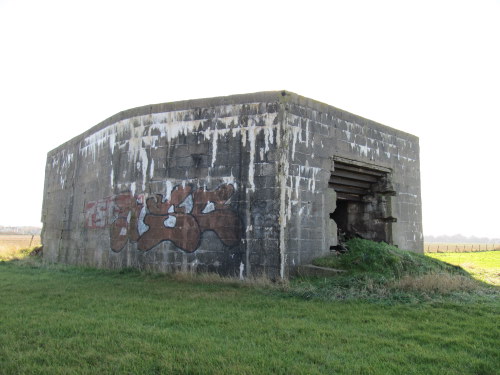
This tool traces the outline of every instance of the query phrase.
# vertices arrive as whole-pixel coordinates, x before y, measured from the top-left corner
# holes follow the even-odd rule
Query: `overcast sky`
[[[144,1],[46,1],[0,0],[0,137],[1,193],[0,225],[40,225],[46,152],[121,110],[147,104],[260,91],[285,89],[332,105],[420,137],[424,234],[428,235],[453,234],[500,237],[500,0],[444,1],[272,1]]]

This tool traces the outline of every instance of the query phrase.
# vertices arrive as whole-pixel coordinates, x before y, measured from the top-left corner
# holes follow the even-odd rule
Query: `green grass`
[[[421,301],[417,298],[399,302],[393,299],[375,303],[363,298],[332,302],[325,298],[309,299],[302,289],[304,280],[288,286],[270,287],[250,287],[236,281],[200,282],[197,277],[180,279],[175,276],[148,274],[127,270],[121,272],[47,265],[31,258],[20,261],[0,262],[0,374],[11,374],[441,374],[496,374],[500,364],[498,349],[498,299],[493,295],[469,300],[448,296]]]
[[[389,303],[428,301],[436,301],[448,298],[456,300],[476,300],[481,297],[490,298],[498,298],[498,289],[473,279],[466,271],[461,268],[424,255],[402,250],[384,243],[378,243],[361,239],[354,239],[347,242],[349,251],[341,255],[331,255],[313,260],[314,265],[345,270],[346,272],[332,278],[310,278],[294,280],[291,293],[308,298],[318,298],[324,300],[342,300],[359,299]]]
[[[495,285],[500,286],[500,251],[483,251],[485,252],[463,253],[438,253],[426,254],[430,257],[462,267],[464,269],[479,280]]]
[[[443,272],[460,274],[465,275],[462,269],[428,257],[424,255],[403,250],[385,243],[379,243],[362,239],[351,239],[347,244],[349,251],[341,255],[331,255],[326,257],[315,259],[314,264],[320,266],[347,270],[351,273],[366,273],[383,275],[387,277],[399,277],[410,274],[423,274]]]

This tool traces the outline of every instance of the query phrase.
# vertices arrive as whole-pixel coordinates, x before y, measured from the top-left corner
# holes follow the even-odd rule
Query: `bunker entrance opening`
[[[335,191],[336,201],[336,208],[330,215],[331,225],[336,227],[336,243],[331,245],[329,249],[342,250],[344,241],[355,237],[392,243],[392,223],[397,221],[392,215],[391,200],[396,194],[391,182],[391,169],[383,167],[336,157],[334,157],[333,168],[329,182],[329,187]]]

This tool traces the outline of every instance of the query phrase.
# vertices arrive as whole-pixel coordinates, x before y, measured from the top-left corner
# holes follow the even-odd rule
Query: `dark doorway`
[[[337,223],[339,240],[359,237],[372,240],[392,243],[392,224],[395,220],[391,213],[391,198],[395,193],[390,180],[390,169],[383,167],[341,158],[334,158],[334,166],[329,183],[329,187],[335,190],[337,199],[337,209],[329,216]]]
[[[344,200],[341,200],[337,199],[337,205],[336,210],[332,213],[330,213],[330,218],[334,220],[336,222],[338,229],[342,230],[344,233],[348,231],[348,201]]]

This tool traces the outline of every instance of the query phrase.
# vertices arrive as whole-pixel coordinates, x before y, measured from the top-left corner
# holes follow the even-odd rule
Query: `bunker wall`
[[[187,271],[207,271],[243,277],[265,274],[271,277],[286,277],[296,265],[308,263],[315,257],[327,254],[337,242],[337,224],[331,214],[338,211],[339,195],[332,185],[332,177],[342,164],[383,171],[389,189],[376,190],[348,209],[365,237],[392,242],[402,248],[419,252],[423,251],[418,138],[316,101],[285,92],[269,92],[146,106],[121,112],[50,152],[47,158],[44,200],[42,209],[44,257],[50,261],[110,268],[132,267],[166,272]],[[357,203],[364,211],[356,213]]]
[[[171,272],[179,270],[213,271],[225,274],[246,276],[263,272],[273,277],[279,275],[279,189],[277,183],[276,143],[280,140],[280,118],[278,102],[256,102],[212,105],[198,101],[194,109],[188,101],[183,109],[161,107],[133,110],[109,120],[50,152],[47,159],[45,189],[42,217],[45,257],[51,261],[111,268],[132,267]]]
[[[336,209],[336,194],[328,184],[335,167],[335,159],[339,158],[344,161],[390,171],[389,176],[394,190],[393,194],[380,197],[384,217],[379,217],[381,212],[365,213],[363,219],[369,226],[383,225],[390,228],[390,236],[393,243],[401,248],[423,253],[423,244],[420,187],[419,149],[418,138],[414,136],[306,98],[299,97],[285,105],[287,109],[285,122],[288,127],[289,139],[288,170],[283,212],[286,213],[286,263],[288,267],[309,262],[315,257],[328,253],[330,246],[336,244],[331,232],[336,230],[336,224],[332,230],[329,213]],[[384,223],[393,219],[397,222]]]

